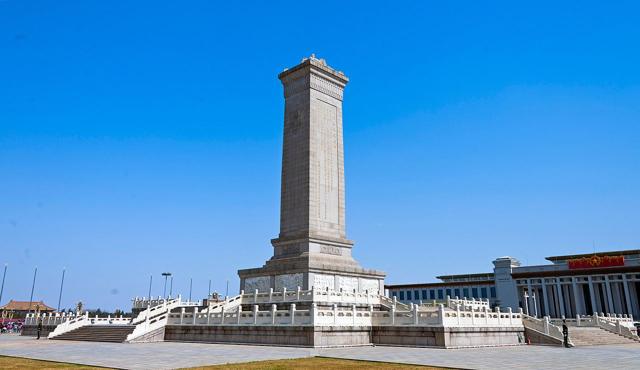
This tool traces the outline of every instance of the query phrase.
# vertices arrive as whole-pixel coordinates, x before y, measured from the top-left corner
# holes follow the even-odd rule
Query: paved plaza
[[[339,358],[477,369],[606,369],[613,366],[617,369],[640,369],[640,346],[636,344],[582,347],[568,349],[540,346],[497,347],[447,350],[439,349],[376,346],[319,349],[283,347],[169,342],[129,344],[41,340],[13,335],[0,335],[0,355],[130,369],[166,369],[241,362],[322,356]]]

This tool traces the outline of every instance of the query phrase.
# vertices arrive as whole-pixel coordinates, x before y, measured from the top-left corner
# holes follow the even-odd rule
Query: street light
[[[163,294],[163,298],[166,298],[166,289],[167,281],[168,277],[172,275],[172,273],[168,272],[163,272],[161,275],[165,277],[164,287]]]

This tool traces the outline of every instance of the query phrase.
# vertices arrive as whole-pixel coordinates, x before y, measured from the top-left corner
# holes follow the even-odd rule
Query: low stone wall
[[[37,335],[37,326],[35,325],[24,325],[22,328],[21,335],[26,336],[31,336],[36,337]],[[53,331],[56,327],[58,325],[43,325],[41,332],[41,338],[43,337],[47,337],[49,333]]]
[[[524,328],[478,328],[474,327],[470,328],[417,327],[411,326],[343,327],[339,326],[325,327],[294,326],[290,327],[282,326],[215,326],[193,325],[170,325],[165,328],[164,340],[171,341],[249,344],[273,345],[307,347],[331,347],[369,345],[374,344],[419,347],[457,348],[466,347],[497,346],[524,344]]]
[[[214,343],[256,344],[307,347],[327,347],[344,346],[367,345],[371,344],[370,337],[370,327],[319,327],[295,326],[291,327],[275,326],[213,326],[191,325],[171,325],[165,327],[165,341],[207,342]]]
[[[479,328],[475,327],[467,328],[419,327],[402,327],[380,326],[373,328],[373,334],[372,343],[380,345],[390,345],[420,347],[458,348],[467,347],[498,346],[524,344],[524,330],[516,328],[495,328],[491,327]]]

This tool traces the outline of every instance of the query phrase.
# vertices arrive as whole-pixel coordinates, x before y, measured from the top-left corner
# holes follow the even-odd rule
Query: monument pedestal
[[[299,287],[304,290],[321,289],[352,291],[376,293],[382,294],[384,290],[384,272],[362,268],[351,256],[352,242],[347,240],[328,240],[307,238],[303,239],[285,241],[278,239],[271,240],[275,250],[274,256],[261,268],[245,269],[237,271],[240,277],[240,289],[246,292],[275,290],[279,291],[283,289],[294,290]]]

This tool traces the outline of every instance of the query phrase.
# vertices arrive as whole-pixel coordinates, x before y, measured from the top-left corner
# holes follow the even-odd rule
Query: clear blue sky
[[[229,278],[232,293],[238,289],[237,268],[258,267],[273,254],[269,240],[278,234],[283,98],[277,74],[313,52],[350,76],[344,107],[347,197],[347,235],[356,241],[354,254],[364,266],[387,271],[389,283],[433,281],[435,275],[490,271],[493,258],[509,254],[528,264],[544,263],[545,256],[576,252],[640,248],[640,9],[635,2],[529,2],[393,2],[255,3],[217,2],[33,1],[1,0],[0,13],[0,256],[9,266],[3,300],[28,298],[34,266],[39,268],[35,297],[56,306],[61,269],[67,267],[63,307],[83,299],[87,307],[128,308],[131,296],[147,294],[149,274],[154,274],[153,295],[162,294],[161,271],[174,272],[174,291],[188,294],[189,278],[194,277],[194,297],[206,295],[208,279],[222,293]]]

